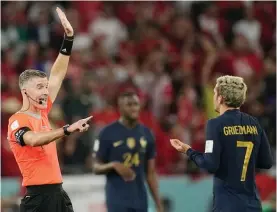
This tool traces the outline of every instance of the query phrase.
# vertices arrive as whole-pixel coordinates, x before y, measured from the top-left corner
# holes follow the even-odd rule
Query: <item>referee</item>
[[[49,81],[45,74],[37,70],[25,70],[19,77],[19,86],[22,94],[23,102],[21,110],[11,116],[9,120],[8,133],[8,138],[11,149],[19,166],[23,179],[22,183],[27,189],[26,194],[21,201],[20,208],[20,212],[73,212],[72,204],[67,194],[62,187],[62,178],[57,155],[56,140],[65,136],[67,136],[76,131],[82,132],[87,131],[89,127],[88,122],[92,117],[80,120],[70,125],[66,125],[59,129],[52,130],[48,119],[48,115],[66,74],[74,38],[74,33],[71,25],[62,11],[58,7],[56,10],[65,31],[64,39],[58,56],[51,70]]]

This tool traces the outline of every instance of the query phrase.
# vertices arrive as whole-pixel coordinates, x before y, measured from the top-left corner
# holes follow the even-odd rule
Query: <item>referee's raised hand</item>
[[[80,132],[84,132],[88,130],[89,126],[88,122],[91,120],[92,116],[91,116],[89,117],[88,117],[84,119],[82,119],[70,125],[67,129],[67,131],[71,133],[74,132],[78,131]]]
[[[73,36],[74,34],[73,28],[72,27],[70,23],[67,19],[65,13],[58,7],[57,6],[56,11],[58,15],[62,25],[64,29],[67,36]]]

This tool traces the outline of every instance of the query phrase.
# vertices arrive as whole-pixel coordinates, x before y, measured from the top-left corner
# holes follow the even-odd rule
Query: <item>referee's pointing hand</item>
[[[82,119],[70,125],[67,130],[70,132],[76,132],[74,131],[84,132],[88,130],[89,126],[88,122],[89,122],[92,117],[91,115],[90,117],[88,117],[84,119]]]

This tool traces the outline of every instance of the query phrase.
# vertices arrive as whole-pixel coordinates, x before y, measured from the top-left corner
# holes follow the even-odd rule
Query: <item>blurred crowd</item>
[[[54,10],[58,5],[63,8],[75,31],[75,39],[67,75],[50,115],[53,127],[58,127],[89,115],[94,115],[92,129],[85,135],[76,134],[67,138],[65,142],[58,142],[60,163],[63,173],[68,174],[91,172],[93,141],[102,127],[117,119],[119,115],[116,104],[116,99],[119,93],[128,90],[135,90],[139,95],[142,103],[141,122],[152,129],[157,141],[157,171],[162,175],[189,174],[194,177],[203,176],[202,171],[197,169],[185,156],[177,153],[169,144],[169,138],[178,138],[188,143],[196,150],[203,151],[205,146],[205,121],[218,115],[213,110],[213,91],[216,77],[227,74],[242,76],[248,85],[247,100],[242,110],[257,117],[268,135],[274,155],[276,151],[276,9],[276,1],[262,1],[258,2],[244,1],[191,2],[187,1],[169,2],[80,2],[18,2],[2,2],[1,25],[1,65],[2,75],[1,86],[2,90],[1,95],[2,176],[18,176],[19,172],[6,139],[8,117],[21,108],[21,94],[18,87],[18,75],[25,69],[39,69],[49,75],[51,67],[56,58],[63,39],[63,30]]]

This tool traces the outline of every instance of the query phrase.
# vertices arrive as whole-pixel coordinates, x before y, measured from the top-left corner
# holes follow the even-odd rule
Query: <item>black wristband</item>
[[[60,49],[60,53],[64,55],[68,55],[67,56],[71,55],[71,52],[73,44],[74,36],[68,37],[70,36],[65,35],[62,45]]]
[[[71,134],[67,129],[70,125],[68,124],[64,126],[63,125],[64,134],[67,136]]]

